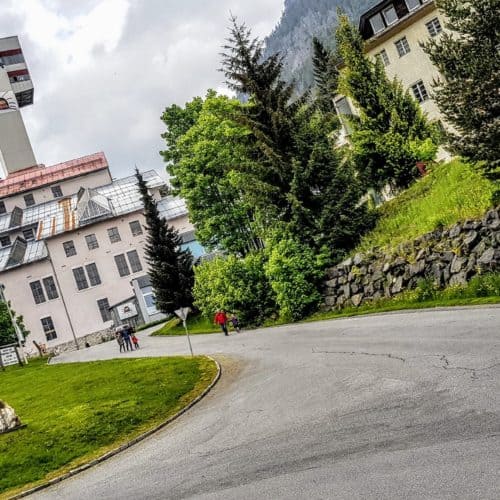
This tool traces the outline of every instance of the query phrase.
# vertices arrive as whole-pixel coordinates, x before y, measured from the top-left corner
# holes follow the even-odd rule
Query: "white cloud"
[[[253,29],[254,35],[263,37],[270,32],[280,17],[284,0],[182,0],[90,0],[75,2],[63,0],[8,0],[0,24],[0,37],[19,34],[35,87],[35,105],[25,108],[23,113],[38,161],[49,165],[100,150],[106,152],[114,176],[129,175],[136,163],[142,168],[164,169],[158,152],[163,146],[160,135],[164,129],[160,116],[164,108],[172,103],[183,104],[194,96],[203,95],[209,87],[226,92],[222,75],[219,71],[221,47],[227,34],[228,19],[231,12]]]

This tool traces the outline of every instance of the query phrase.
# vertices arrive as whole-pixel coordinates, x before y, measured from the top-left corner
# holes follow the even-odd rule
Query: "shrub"
[[[195,267],[195,282],[193,292],[196,305],[205,317],[210,318],[218,308],[236,313],[243,324],[261,324],[267,316],[273,312],[275,304],[272,290],[264,272],[264,253],[250,253],[244,258],[239,258],[235,256],[218,257],[213,260],[204,262]]]
[[[469,297],[479,297],[500,296],[500,274],[496,273],[487,273],[489,274],[479,275],[471,279],[467,286],[467,292]]]
[[[435,284],[432,279],[424,279],[419,281],[415,290],[415,295],[414,297],[416,302],[424,302],[434,300],[436,297],[438,292],[438,288]]]
[[[318,305],[321,299],[319,291],[319,283],[323,276],[323,270],[322,255],[316,255],[311,248],[290,237],[268,244],[266,251],[269,257],[265,267],[265,273],[275,294],[281,318],[287,320],[297,320],[312,312]]]

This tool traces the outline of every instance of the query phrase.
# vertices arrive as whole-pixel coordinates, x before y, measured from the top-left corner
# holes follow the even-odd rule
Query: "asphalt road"
[[[368,316],[244,332],[225,338],[221,335],[192,336],[195,354],[211,354],[222,363],[223,375],[213,392],[169,427],[104,463],[35,495],[35,498],[66,499],[263,499],[413,499],[500,499],[500,308],[487,307]],[[142,351],[125,355],[187,354],[186,338],[149,338],[142,336]],[[114,342],[62,356],[58,361],[115,357],[120,355]]]

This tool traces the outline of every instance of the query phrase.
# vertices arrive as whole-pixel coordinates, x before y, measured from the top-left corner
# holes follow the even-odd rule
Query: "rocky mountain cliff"
[[[337,9],[342,8],[357,25],[360,15],[378,2],[380,0],[285,0],[284,12],[278,24],[270,35],[266,39],[266,56],[280,51],[285,57],[284,77],[288,81],[295,79],[298,91],[303,92],[312,84],[312,39],[315,35],[328,47],[334,48],[334,34],[337,23]]]

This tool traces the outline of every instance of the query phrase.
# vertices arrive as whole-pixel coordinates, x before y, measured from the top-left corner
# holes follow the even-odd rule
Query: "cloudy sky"
[[[160,135],[165,128],[159,118],[164,108],[172,103],[183,104],[194,96],[203,95],[208,88],[224,91],[223,75],[217,71],[220,65],[220,48],[225,38],[230,12],[246,23],[256,36],[267,36],[278,21],[283,8],[284,0],[2,0],[2,15],[0,19],[0,37],[18,35],[35,87],[35,104],[22,110],[38,163],[49,165],[99,151],[105,151],[114,177],[130,175],[136,163],[141,170],[153,168],[162,172],[164,166],[158,152],[163,147]]]

